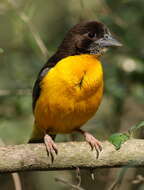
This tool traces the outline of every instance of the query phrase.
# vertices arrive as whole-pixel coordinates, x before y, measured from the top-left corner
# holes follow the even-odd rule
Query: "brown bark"
[[[58,155],[56,155],[53,163],[51,163],[51,158],[47,154],[44,144],[26,144],[10,146],[4,146],[0,147],[0,173],[11,172],[25,171],[40,170],[57,170],[74,169],[77,167],[82,168],[86,168],[90,169],[99,168],[120,167],[128,165],[131,167],[144,167],[144,140],[133,139],[129,140],[123,144],[120,150],[116,151],[113,145],[106,141],[102,143],[103,149],[98,159],[96,159],[96,152],[91,150],[89,145],[85,142],[75,142],[61,143],[57,143],[58,149],[59,150]]]

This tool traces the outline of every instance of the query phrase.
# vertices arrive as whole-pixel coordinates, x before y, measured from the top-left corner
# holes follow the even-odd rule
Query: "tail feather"
[[[42,129],[38,128],[34,123],[32,134],[30,140],[29,139],[28,143],[44,143],[44,137],[45,133]],[[55,139],[56,135],[49,134],[53,140]]]
[[[40,139],[31,139],[27,142],[30,143],[44,143],[44,138]]]
[[[44,131],[36,126],[35,122],[34,124],[33,129],[29,142],[28,140],[28,143],[43,143],[44,141]]]

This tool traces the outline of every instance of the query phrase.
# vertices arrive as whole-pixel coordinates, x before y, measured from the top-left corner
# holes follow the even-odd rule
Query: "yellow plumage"
[[[70,56],[65,58],[61,60],[47,73],[43,79],[40,84],[41,88],[41,92],[36,104],[34,112],[35,118],[35,127],[33,136],[37,137],[42,135],[45,131],[50,134],[65,133],[70,133],[74,130],[81,127],[85,123],[92,117],[97,110],[101,100],[103,92],[103,74],[101,64],[96,55],[90,55],[85,54],[81,55]]]

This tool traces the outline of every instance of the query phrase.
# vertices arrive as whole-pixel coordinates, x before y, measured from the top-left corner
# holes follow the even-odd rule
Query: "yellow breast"
[[[75,129],[80,127],[91,118],[98,108],[102,97],[103,91],[103,74],[101,65],[98,59],[93,55],[78,55],[74,56],[70,56],[59,61],[56,66],[51,69],[43,79],[41,83],[41,93],[39,98],[37,101],[34,113],[36,125],[44,130],[48,130],[46,131],[53,134],[62,133],[69,133]]]

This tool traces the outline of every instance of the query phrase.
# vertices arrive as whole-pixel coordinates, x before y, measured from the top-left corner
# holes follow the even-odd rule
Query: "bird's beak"
[[[98,43],[101,48],[114,47],[119,47],[123,45],[109,34],[107,34],[102,38],[100,39],[95,42],[97,45]]]

